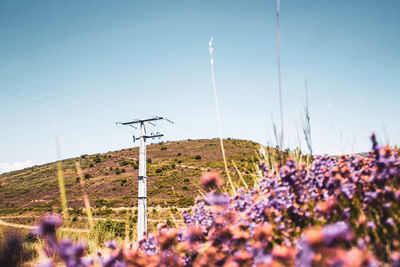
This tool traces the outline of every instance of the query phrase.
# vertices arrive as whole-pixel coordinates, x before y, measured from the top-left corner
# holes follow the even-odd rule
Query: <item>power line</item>
[[[196,133],[202,135],[203,137],[210,138],[208,135],[197,130],[192,129],[182,124],[175,122],[176,125],[180,127],[188,130],[194,133]]]
[[[24,84],[28,85],[29,86],[34,87],[48,91],[54,92],[55,93],[73,98],[79,99],[86,102],[98,105],[107,106],[113,108],[118,109],[122,111],[131,113],[131,110],[128,110],[115,105],[98,101],[95,101],[91,99],[80,96],[67,93],[47,87],[43,86],[30,82],[23,81],[23,80],[8,76],[3,74],[2,76],[7,79],[10,80]],[[137,112],[134,113],[145,116],[147,116],[150,114],[145,114]]]
[[[0,78],[4,80],[7,79],[22,84],[41,89],[61,95],[66,96],[84,101],[93,104],[111,108],[118,109],[122,111],[131,113],[131,111],[125,108],[107,103],[97,101],[76,95],[64,92],[47,87],[36,84],[2,74]],[[27,88],[16,87],[13,85],[5,84],[1,84],[9,88],[21,90],[26,91],[32,94],[55,101],[69,105],[74,106],[91,111],[103,114],[114,117],[112,118],[119,117],[117,118],[124,117],[119,114],[102,110],[98,108],[95,108],[64,100],[61,100],[57,98],[33,91]],[[181,123],[173,122],[178,126],[189,131],[200,135],[206,138],[210,138],[208,135],[200,131],[191,128]],[[11,93],[7,93],[10,95],[33,102],[57,108],[58,106],[46,103],[42,101],[35,100],[25,97],[17,96]],[[82,115],[86,113],[71,110],[64,108],[59,108],[60,109]],[[193,137],[167,129],[165,130],[170,131],[181,136],[184,136],[189,139]],[[89,116],[98,119],[106,120],[97,116],[87,114],[84,116]],[[141,115],[148,116],[148,114],[144,114],[140,112],[135,112],[135,114]]]
[[[11,93],[3,91],[0,91],[0,93],[6,94],[11,96],[15,97],[32,102],[57,109],[80,115],[81,115],[94,118],[98,120],[100,120],[108,122],[112,122],[112,120],[105,119],[97,116],[86,113],[81,112],[72,110],[59,106],[43,102],[29,98],[21,96]]]
[[[119,114],[113,113],[94,108],[88,106],[82,105],[75,103],[63,100],[50,96],[49,96],[36,92],[30,90],[25,88],[21,88],[4,84],[0,82],[0,85],[5,86],[11,89],[24,90],[22,91],[28,92],[33,95],[34,95],[51,100],[69,105],[74,106],[85,109],[93,111],[97,113],[102,113],[109,116],[116,117],[123,117]]]

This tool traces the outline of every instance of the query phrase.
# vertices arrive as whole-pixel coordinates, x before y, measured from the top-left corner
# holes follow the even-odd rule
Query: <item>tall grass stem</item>
[[[281,71],[280,50],[280,0],[277,0],[277,14],[276,12],[277,20],[277,66],[278,76],[279,96],[280,109],[281,127],[281,133],[280,137],[281,145],[281,149],[283,148],[284,142],[284,122],[283,117],[282,90],[281,75]]]
[[[91,207],[88,195],[85,187],[85,183],[83,174],[82,170],[80,166],[80,161],[76,162],[76,168],[78,175],[80,179],[80,184],[82,188],[83,192],[84,203],[85,207],[86,215],[87,213],[89,227],[91,231],[94,229],[94,223],[92,214],[91,209]]]
[[[229,172],[228,168],[227,163],[224,146],[222,138],[222,132],[220,118],[219,105],[218,101],[216,85],[215,80],[214,66],[213,49],[212,44],[214,39],[212,37],[209,42],[209,51],[210,57],[211,71],[212,83],[215,101],[217,118],[218,128],[219,137],[222,154],[226,173],[228,178],[229,183],[231,187],[233,195],[234,194],[236,194],[236,190]]]
[[[62,210],[62,212],[65,222],[68,218],[68,211],[66,195],[64,179],[64,176],[62,168],[61,153],[60,149],[59,140],[57,136],[56,139],[56,151],[58,160],[57,163],[57,172],[58,182],[60,193],[61,204]]]

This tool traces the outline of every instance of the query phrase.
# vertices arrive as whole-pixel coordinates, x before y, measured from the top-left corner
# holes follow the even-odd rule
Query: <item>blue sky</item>
[[[173,140],[218,137],[217,122],[211,81],[208,42],[214,36],[215,75],[220,107],[223,136],[252,140],[266,144],[275,142],[272,132],[272,119],[279,125],[279,116],[276,43],[276,1],[189,1],[6,1],[0,1],[0,119],[0,170],[26,162],[38,164],[56,160],[55,135],[59,138],[62,158],[115,150],[132,146],[131,137],[134,129],[118,126],[113,122],[158,115],[164,116],[177,123],[161,122],[158,130],[165,134],[164,140]],[[305,100],[305,79],[308,83],[313,148],[316,153],[344,153],[365,151],[370,148],[369,135],[374,130],[384,143],[400,144],[399,110],[400,44],[400,2],[396,0],[337,1],[281,0],[281,64],[286,145],[292,147],[298,145],[297,130]]]

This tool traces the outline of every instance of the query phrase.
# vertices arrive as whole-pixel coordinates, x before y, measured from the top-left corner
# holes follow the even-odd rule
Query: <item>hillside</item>
[[[189,207],[194,203],[194,197],[199,194],[199,179],[203,171],[211,170],[222,171],[223,165],[218,138],[210,140],[194,140],[160,143],[147,146],[147,163],[149,207],[162,206]],[[81,157],[62,160],[68,203],[69,208],[78,209],[83,206],[83,194],[75,166],[75,162],[79,161],[83,170],[90,200],[93,206],[100,208],[105,206],[110,208],[127,207],[134,207],[137,203],[138,147],[134,147],[117,151],[92,155],[82,155]],[[40,213],[59,210],[60,204],[56,162],[0,175],[0,215],[7,215],[30,212]],[[258,144],[250,141],[229,139],[224,141],[228,162],[235,161],[247,181],[251,184],[252,178],[245,173],[250,173],[254,166],[253,160],[257,161]],[[237,172],[230,163],[233,177],[238,181]]]

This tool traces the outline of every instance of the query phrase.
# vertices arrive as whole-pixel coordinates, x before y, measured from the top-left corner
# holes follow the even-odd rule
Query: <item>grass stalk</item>
[[[94,223],[92,214],[91,209],[91,207],[88,195],[86,191],[83,173],[81,167],[80,168],[80,163],[79,161],[74,165],[76,165],[76,169],[79,177],[80,179],[80,184],[82,188],[85,208],[86,213],[88,218],[88,222],[90,230],[93,231],[94,227]]]
[[[64,176],[62,168],[62,162],[58,160],[57,165],[58,182],[60,191],[60,195],[62,210],[62,212],[65,222],[68,218],[68,211],[66,195],[64,179]]]
[[[283,114],[282,93],[281,72],[280,51],[280,0],[277,0],[277,10],[276,14],[277,20],[277,66],[278,76],[279,96],[280,109],[281,127],[281,133],[280,137],[281,149],[283,148],[284,138],[284,125]]]
[[[209,49],[210,59],[211,69],[212,83],[213,89],[216,108],[217,118],[219,136],[220,144],[224,163],[225,171],[227,175],[230,186],[233,194],[236,194],[236,190],[229,172],[228,168],[227,163],[224,146],[222,138],[222,133],[220,120],[220,116],[218,100],[216,87],[215,78],[214,68],[213,49],[212,45],[213,39],[212,37],[209,42]]]
[[[240,179],[241,179],[241,180],[247,191],[249,191],[249,188],[240,171],[234,161],[232,159],[232,163],[238,174]]]

